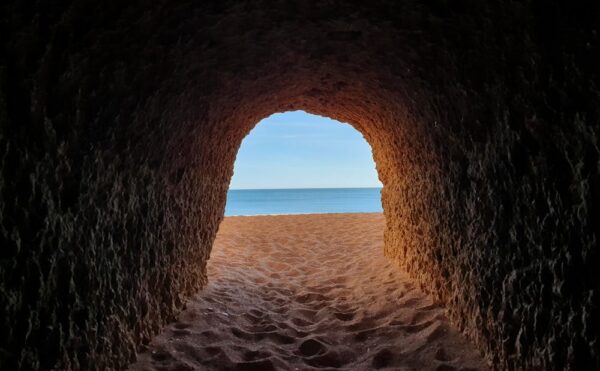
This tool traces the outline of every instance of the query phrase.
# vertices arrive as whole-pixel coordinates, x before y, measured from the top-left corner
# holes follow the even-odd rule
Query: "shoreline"
[[[224,218],[239,217],[252,217],[275,216],[304,216],[335,215],[351,215],[355,214],[359,215],[370,214],[385,214],[382,210],[381,212],[335,212],[327,213],[329,212],[313,213],[300,213],[278,214],[263,214],[241,215],[224,215]]]

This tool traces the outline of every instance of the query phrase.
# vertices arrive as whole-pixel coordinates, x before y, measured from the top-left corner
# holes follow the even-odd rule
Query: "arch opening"
[[[202,291],[193,297],[175,322],[166,327],[131,368],[137,370],[157,368],[176,369],[183,364],[200,369],[236,369],[259,368],[263,370],[321,368],[373,369],[413,367],[417,369],[459,368],[485,370],[486,366],[480,355],[452,325],[444,314],[444,307],[415,287],[415,282],[384,256],[383,232],[386,224],[381,205],[381,194],[378,180],[370,146],[359,132],[350,125],[300,111],[272,115],[260,121],[243,140],[237,155],[223,219],[211,249],[206,271],[209,282]],[[197,334],[208,334],[206,341],[182,335],[182,329]],[[152,354],[165,354],[156,360]]]
[[[301,111],[295,111],[274,114],[260,121],[243,140],[236,156],[233,174],[229,186],[225,215],[294,214],[348,212],[382,212],[380,193],[382,184],[379,180],[370,145],[352,125]]]

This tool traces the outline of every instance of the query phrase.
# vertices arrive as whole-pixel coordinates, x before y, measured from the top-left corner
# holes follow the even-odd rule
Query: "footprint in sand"
[[[394,356],[392,352],[388,349],[383,349],[379,351],[373,356],[372,362],[371,364],[373,368],[378,369],[384,368],[390,366],[394,358]]]
[[[315,355],[323,353],[327,350],[326,346],[322,343],[315,339],[308,339],[301,343],[299,350],[299,354],[305,357],[311,357]]]
[[[348,313],[339,312],[335,312],[334,315],[337,319],[344,322],[353,320],[355,316],[355,313],[352,312]]]

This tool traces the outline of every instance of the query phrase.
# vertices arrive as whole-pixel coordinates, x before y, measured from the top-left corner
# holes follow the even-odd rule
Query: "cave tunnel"
[[[385,255],[406,271],[432,298],[444,303],[451,322],[475,345],[493,369],[600,369],[598,247],[600,181],[599,142],[600,94],[599,3],[552,1],[336,1],[332,0],[96,2],[84,0],[46,2],[8,0],[0,5],[0,304],[0,369],[122,369],[134,360],[137,351],[177,315],[189,297],[206,285],[206,264],[223,212],[236,153],[244,136],[261,119],[275,112],[302,110],[352,124],[370,143],[383,185],[382,201],[385,212]]]

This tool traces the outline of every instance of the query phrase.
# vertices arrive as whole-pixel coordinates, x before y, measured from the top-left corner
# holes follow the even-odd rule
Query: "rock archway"
[[[118,368],[132,360],[136,349],[178,312],[187,297],[206,283],[204,266],[222,214],[237,147],[253,125],[269,113],[298,109],[352,123],[370,142],[384,188],[383,201],[387,222],[385,253],[410,272],[433,297],[446,303],[450,316],[498,369],[598,366],[598,283],[593,270],[599,263],[597,240],[599,172],[598,167],[598,6],[472,1],[254,1],[114,3],[80,1],[53,4],[10,2],[2,5],[2,50],[0,65],[1,264],[0,269],[0,362],[13,368]]]

